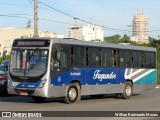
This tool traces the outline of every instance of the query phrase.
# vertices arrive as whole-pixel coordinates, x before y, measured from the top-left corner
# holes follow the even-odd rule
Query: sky
[[[149,36],[156,38],[160,35],[160,0],[39,0],[38,9],[38,19],[39,17],[38,26],[39,30],[44,31],[54,32],[58,34],[62,34],[66,36],[67,34],[67,28],[75,24],[73,17],[78,18],[82,20],[77,20],[77,24],[84,25],[88,24],[82,21],[86,21],[98,25],[104,26],[109,29],[104,30],[104,35],[109,36],[117,34],[123,35],[124,34],[129,34],[127,25],[131,25],[133,18],[137,13],[137,9],[143,9],[143,13],[148,17],[149,23]],[[0,0],[0,27],[10,27],[23,28],[27,26],[27,21],[31,19],[31,27],[34,28],[33,14],[34,8],[33,4],[33,0]],[[56,9],[62,12],[57,12],[55,9]]]

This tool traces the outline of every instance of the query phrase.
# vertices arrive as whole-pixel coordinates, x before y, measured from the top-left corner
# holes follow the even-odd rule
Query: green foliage
[[[11,57],[8,55],[4,57],[1,57],[0,60],[0,64],[4,61],[9,59]]]
[[[117,34],[117,35],[110,36],[108,37],[104,37],[104,41],[107,42],[108,42],[111,43],[109,42],[113,43],[111,42],[117,43],[118,41],[121,37],[121,36]]]
[[[118,43],[116,44],[121,43],[132,43],[129,38],[125,33],[124,35],[121,39],[121,36],[117,34],[117,35],[110,36],[108,37],[104,37],[104,42],[111,43]]]
[[[160,84],[160,40],[154,39],[156,38],[149,37],[149,43],[147,44],[139,44],[135,42],[132,42],[126,34],[122,37],[122,39],[120,35],[115,35],[107,37],[104,37],[104,42],[111,43],[117,43],[115,44],[122,43],[129,43],[133,45],[137,45],[140,46],[138,45],[149,47],[155,47],[157,50],[157,76],[158,80],[157,83]]]

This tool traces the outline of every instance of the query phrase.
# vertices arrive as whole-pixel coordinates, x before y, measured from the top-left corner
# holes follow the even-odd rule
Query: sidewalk
[[[160,85],[157,85],[156,88],[160,88]]]

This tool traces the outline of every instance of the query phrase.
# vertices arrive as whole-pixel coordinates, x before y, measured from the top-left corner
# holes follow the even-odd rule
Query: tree
[[[124,43],[131,43],[129,36],[128,37],[125,33],[124,36],[121,38],[121,42]]]
[[[11,57],[8,55],[5,57],[1,57],[0,60],[0,64],[4,61],[9,59]]]
[[[104,42],[111,43],[117,43],[121,37],[119,34],[115,34],[117,35],[107,36],[109,37],[104,37]]]
[[[110,36],[107,37],[104,37],[104,42],[111,43],[131,43],[129,36],[128,37],[125,33],[124,35],[121,39],[121,36],[118,34]]]

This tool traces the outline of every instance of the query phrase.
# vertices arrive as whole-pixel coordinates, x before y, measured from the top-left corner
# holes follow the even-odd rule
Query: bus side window
[[[101,56],[102,52],[100,48],[96,48],[96,52],[95,61],[96,67],[101,67],[102,66],[101,61],[102,63],[102,57],[101,59],[102,54]]]
[[[112,50],[110,49],[103,49],[102,52],[102,66],[104,67],[108,67],[108,68],[112,67],[112,58],[113,60],[112,55]]]
[[[51,56],[51,62],[50,67],[52,68],[50,68],[52,72],[53,70],[53,56]]]
[[[60,51],[60,67],[67,67],[66,60],[66,53],[62,51],[61,53]]]
[[[145,54],[145,67],[147,68],[151,68],[149,69],[154,68],[155,70],[156,66],[156,60],[154,59],[155,57],[155,53],[147,52]]]
[[[85,65],[85,52],[84,47],[80,47],[80,50],[79,59],[81,59],[80,64],[81,67],[84,67]]]
[[[144,62],[144,52],[141,52],[141,68],[144,68],[145,67]]]
[[[89,64],[88,51],[88,46],[86,49],[86,66],[90,65]]]
[[[131,68],[133,66],[133,62],[132,51],[126,51],[126,66],[127,68]]]
[[[116,67],[120,67],[120,54],[119,56],[120,53],[118,49],[116,52]]]
[[[54,48],[56,49],[53,49],[52,53],[52,57],[51,62],[52,68],[55,67],[59,67],[60,57],[60,50],[59,52],[58,48]]]
[[[151,53],[151,59],[152,57],[151,62],[151,68],[157,69],[156,68],[156,58],[155,60],[156,56],[155,58],[156,54],[155,53]]]
[[[120,50],[119,53],[119,67],[125,68],[126,66],[126,51],[122,50]]]
[[[112,50],[112,67],[116,67],[117,65],[117,54],[116,50]]]

